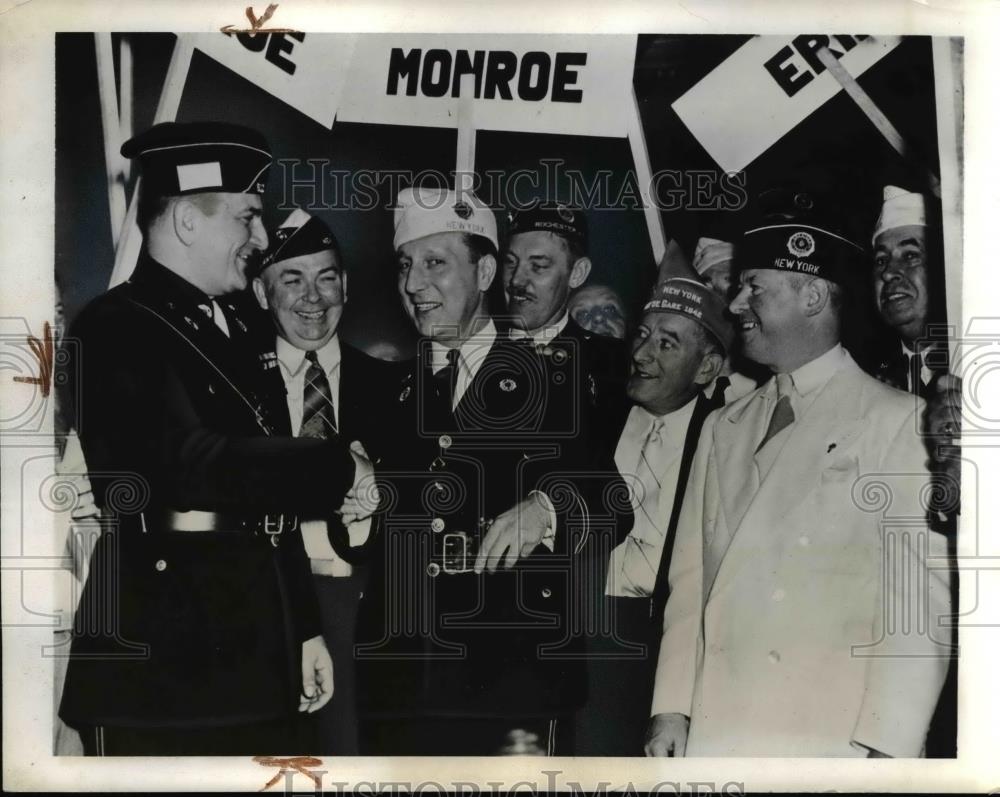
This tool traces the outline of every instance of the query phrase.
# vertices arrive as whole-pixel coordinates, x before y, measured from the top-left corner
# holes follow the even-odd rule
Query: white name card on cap
[[[322,34],[290,32],[285,33],[225,35],[221,33],[189,34],[193,46],[287,104],[327,127],[331,127],[336,117],[342,89],[346,79],[356,38],[355,34]]]
[[[626,137],[630,109],[636,35],[377,34],[363,36],[357,45],[338,117],[340,121],[454,128],[457,124],[456,111],[462,75],[471,75],[474,95],[473,110],[476,129],[617,137]]]
[[[744,168],[840,91],[842,87],[820,62],[816,52],[825,45],[855,79],[900,44],[900,37],[838,36],[803,35],[790,38],[775,36],[757,36],[746,43],[675,102],[672,108],[701,144],[724,171],[733,173]]]
[[[176,167],[179,187],[181,192],[205,188],[222,187],[221,164],[217,162],[211,162],[179,165]]]

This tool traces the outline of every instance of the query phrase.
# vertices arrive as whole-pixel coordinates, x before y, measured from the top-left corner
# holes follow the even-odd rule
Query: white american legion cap
[[[498,247],[497,223],[492,210],[470,192],[464,192],[460,199],[456,191],[439,188],[410,187],[399,192],[394,210],[394,233],[393,244],[395,248],[424,236],[442,232],[458,232],[481,236],[491,241],[494,247]]]
[[[707,270],[717,265],[728,262],[733,259],[734,248],[732,243],[708,237],[701,237],[697,242],[692,264],[695,270],[699,275],[703,275]]]
[[[921,194],[908,191],[898,187],[889,185],[884,187],[883,196],[883,205],[872,236],[872,244],[885,231],[905,226],[926,226],[926,214],[924,198]]]

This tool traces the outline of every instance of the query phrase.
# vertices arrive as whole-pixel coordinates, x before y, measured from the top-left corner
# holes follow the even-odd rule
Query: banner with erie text
[[[742,170],[837,93],[842,88],[820,61],[815,52],[824,45],[855,79],[900,44],[899,37],[801,35],[791,38],[776,36],[757,36],[744,45],[673,103],[672,108],[715,161],[728,173]]]

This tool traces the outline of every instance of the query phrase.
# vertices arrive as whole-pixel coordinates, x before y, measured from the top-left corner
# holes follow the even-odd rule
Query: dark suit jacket
[[[220,300],[232,335],[228,339],[199,308],[205,295],[143,252],[133,278],[92,301],[71,328],[77,347],[68,372],[76,402],[75,418],[98,505],[110,523],[96,546],[79,608],[60,714],[67,723],[131,726],[225,725],[294,713],[301,684],[301,641],[319,634],[319,620],[300,534],[283,533],[275,547],[268,536],[250,529],[266,515],[303,511],[321,514],[335,510],[353,479],[353,462],[342,443],[272,437],[274,420],[261,398],[264,366],[277,365],[255,351],[258,332],[241,318],[233,301]],[[168,530],[166,513],[189,510],[226,513],[230,531],[195,533]]]
[[[581,484],[591,476],[588,413],[581,409],[582,376],[577,359],[541,357],[532,347],[515,344],[501,336],[492,346],[454,414],[442,385],[417,358],[393,397],[398,411],[392,422],[396,443],[383,459],[388,508],[384,533],[371,561],[371,579],[360,611],[358,661],[362,712],[372,716],[551,716],[583,701],[585,677],[579,631],[572,622],[583,594],[577,562],[593,533]],[[481,521],[498,516],[537,488],[550,496],[558,518],[554,552],[540,545],[511,570],[477,576],[471,573],[428,573],[428,565],[440,564],[448,533],[462,531],[477,539],[485,532]],[[599,523],[603,533],[618,520],[630,526],[632,513],[626,510]]]

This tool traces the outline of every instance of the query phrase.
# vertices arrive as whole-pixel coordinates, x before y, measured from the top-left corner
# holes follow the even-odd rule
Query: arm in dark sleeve
[[[134,314],[112,312],[84,320],[73,329],[79,357],[70,370],[77,400],[76,421],[100,504],[108,480],[123,473],[137,475],[148,482],[152,503],[182,510],[280,512],[292,507],[304,514],[322,515],[337,508],[354,478],[354,462],[345,445],[338,441],[252,436],[252,419],[246,424],[247,434],[229,435],[207,425],[194,404],[192,390],[207,388],[182,377],[158,331],[138,323]],[[252,418],[251,409],[234,395],[234,406]],[[219,390],[232,390],[220,380]]]

